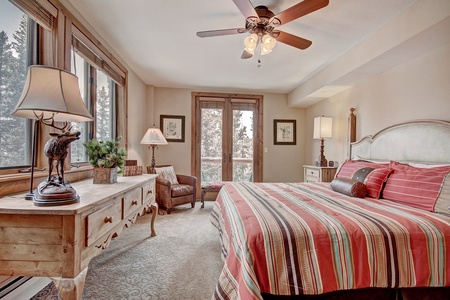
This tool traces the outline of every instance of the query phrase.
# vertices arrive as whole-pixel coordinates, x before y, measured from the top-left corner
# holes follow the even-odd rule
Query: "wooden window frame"
[[[128,70],[70,11],[58,0],[9,0],[20,8],[41,25],[39,42],[39,64],[57,67],[70,71],[71,65],[72,34],[78,34],[82,42],[93,50],[100,60],[97,60],[105,74],[117,73],[121,76],[109,76],[120,83],[116,86],[116,136],[122,136],[121,145],[126,148],[128,143],[127,132]],[[15,174],[0,175],[0,196],[16,192],[29,190],[29,180],[30,174],[17,174],[17,169]],[[92,176],[92,167],[81,167],[71,171],[70,159],[66,159],[66,178],[70,181],[80,180]],[[38,141],[38,149],[42,148],[46,141],[51,130],[48,126],[41,126]],[[42,151],[38,150],[36,162],[37,167],[48,166],[47,158]],[[39,184],[47,176],[46,172],[35,172],[35,185]]]

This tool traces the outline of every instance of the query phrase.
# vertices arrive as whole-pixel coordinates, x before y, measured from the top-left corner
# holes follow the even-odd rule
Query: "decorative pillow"
[[[365,184],[359,181],[349,179],[341,178],[336,178],[330,184],[331,188],[335,191],[346,195],[352,197],[364,198],[366,196],[367,192],[367,188]]]
[[[391,166],[393,171],[388,180],[383,191],[383,198],[414,207],[429,211],[437,211],[435,208],[439,197],[439,212],[443,212],[445,209],[444,205],[448,204],[450,200],[447,194],[449,187],[449,183],[444,184],[450,171],[450,166],[443,166],[432,168],[417,168],[406,164],[402,164],[398,162],[391,162]],[[446,191],[442,192],[440,188],[445,187]],[[440,196],[441,192],[442,198]]]
[[[347,160],[341,167],[336,175],[336,178],[343,178],[355,180],[359,181],[365,184],[367,188],[367,196],[372,198],[379,199],[384,183],[392,170],[389,166],[389,164],[375,163],[370,162],[366,161]]]
[[[171,184],[178,184],[177,178],[173,166],[168,166],[166,167],[155,167],[155,170],[156,174],[157,174],[163,178],[171,182]]]

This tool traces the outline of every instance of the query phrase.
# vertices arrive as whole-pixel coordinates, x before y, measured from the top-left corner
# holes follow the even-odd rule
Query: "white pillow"
[[[450,166],[450,164],[431,164],[415,163],[409,163],[410,166],[418,168],[428,168],[445,167]]]
[[[155,170],[156,174],[157,174],[163,178],[171,182],[171,184],[178,184],[177,178],[173,166],[168,166],[166,167],[156,167]]]

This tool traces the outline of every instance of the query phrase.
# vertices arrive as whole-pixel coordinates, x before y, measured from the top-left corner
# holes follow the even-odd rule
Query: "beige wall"
[[[287,96],[280,94],[267,94],[261,93],[264,97],[263,107],[264,111],[263,130],[264,142],[263,147],[268,149],[264,154],[263,170],[264,169],[263,181],[299,181],[303,179],[301,166],[304,164],[305,150],[304,143],[305,109],[297,108],[289,108],[287,105]],[[151,117],[158,128],[159,126],[160,115],[182,115],[186,117],[186,126],[185,143],[176,143],[172,142],[165,146],[160,146],[155,152],[156,164],[173,164],[178,173],[191,174],[191,124],[192,120],[191,115],[191,92],[203,92],[198,90],[149,87],[147,89],[147,113],[149,120]],[[297,146],[287,146],[273,145],[273,119],[297,119]],[[146,165],[150,164],[151,158],[151,151],[148,151],[146,159]],[[147,122],[147,126],[153,125]],[[241,93],[239,90],[234,93]]]
[[[128,110],[127,131],[127,143],[128,141],[127,156],[128,159],[134,159],[138,161],[138,165],[143,165],[146,160],[147,150],[145,146],[140,144],[140,141],[144,135],[147,129],[143,120],[147,120],[147,87],[139,77],[134,72],[130,71],[128,74],[128,101],[127,106]]]
[[[325,156],[330,160],[337,160],[341,162],[346,158],[347,152],[346,142],[348,137],[347,130],[349,107],[356,107],[357,123],[357,139],[369,134],[373,134],[385,127],[399,122],[417,119],[435,119],[450,120],[450,43],[366,80],[330,98],[308,108],[306,112],[306,141],[307,147],[306,160],[311,163],[319,153],[319,141],[311,139],[313,127],[313,118],[323,114],[333,117],[333,140],[325,140]]]

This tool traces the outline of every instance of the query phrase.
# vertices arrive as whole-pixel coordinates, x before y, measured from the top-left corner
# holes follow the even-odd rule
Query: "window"
[[[71,143],[71,159],[72,163],[81,163],[89,161],[83,144],[89,140],[95,138],[99,140],[109,140],[115,138],[116,116],[116,99],[115,95],[116,83],[103,72],[95,68],[85,59],[77,53],[72,52],[72,71],[78,78],[80,90],[83,100],[92,116],[95,116],[95,122],[89,122],[73,123],[73,129],[81,132],[80,140]]]
[[[82,99],[86,106],[92,115],[92,111],[90,103],[89,90],[88,88],[89,84],[89,70],[90,66],[85,60],[76,53],[72,52],[72,60],[71,64],[72,68],[72,72],[78,77],[78,82]],[[81,132],[80,139],[76,141],[71,143],[71,163],[79,163],[88,162],[87,154],[83,144],[87,142],[89,135],[89,126],[88,122],[78,122],[76,123],[72,123],[73,129]]]
[[[38,64],[51,66],[71,71],[79,78],[80,90],[86,105],[95,119],[93,122],[84,122],[73,124],[73,128],[81,132],[81,140],[76,143],[71,143],[71,155],[66,161],[79,166],[88,162],[83,143],[92,138],[111,139],[122,136],[121,146],[127,147],[127,97],[126,92],[127,70],[104,45],[58,0],[0,0],[0,152],[0,176],[5,179],[0,182],[0,196],[18,191],[24,191],[30,188],[26,180],[30,173],[23,170],[31,166],[32,150],[33,121],[22,118],[16,118],[11,115],[21,95],[28,66]],[[35,167],[44,168],[48,166],[43,146],[49,138],[48,134],[52,129],[47,126],[39,126],[36,137],[38,144],[35,153]],[[69,163],[65,167],[67,174],[77,180],[92,176],[89,168],[69,169]]]
[[[27,119],[10,116],[20,97],[25,81],[27,68],[31,63],[32,52],[37,49],[31,49],[32,34],[37,25],[30,18],[14,5],[7,1],[2,1],[2,8],[0,11],[0,129],[0,168],[14,168],[30,165],[31,159],[31,122]]]

